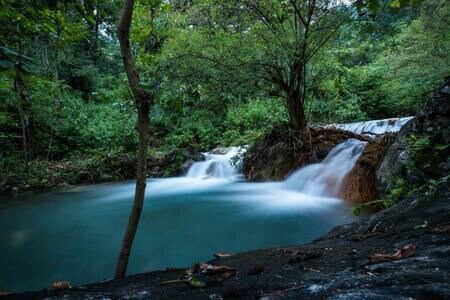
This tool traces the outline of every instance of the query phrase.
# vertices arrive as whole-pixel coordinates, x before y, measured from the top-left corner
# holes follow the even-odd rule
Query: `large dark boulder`
[[[410,163],[412,159],[408,145],[410,137],[433,137],[434,142],[448,145],[450,141],[450,77],[447,77],[444,83],[426,103],[423,108],[417,113],[415,118],[408,122],[400,131],[396,136],[381,162],[376,174],[377,182],[377,189],[380,194],[385,194],[394,187],[398,178],[403,178],[410,182],[419,182],[425,178],[430,176],[423,174],[422,168],[415,168],[411,167]],[[434,177],[442,177],[449,173],[450,165],[450,161],[448,155],[445,159],[432,169]]]

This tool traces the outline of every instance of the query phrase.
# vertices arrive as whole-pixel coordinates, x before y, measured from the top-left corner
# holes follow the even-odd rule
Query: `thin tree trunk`
[[[24,155],[26,162],[26,168],[28,168],[28,161],[36,159],[37,153],[36,142],[34,136],[34,125],[33,121],[31,105],[27,88],[19,71],[18,70],[14,82],[14,90],[18,93],[19,97],[19,103],[18,107],[20,118],[22,130],[22,140]]]
[[[138,154],[137,177],[133,207],[129,218],[127,228],[123,239],[118,261],[117,262],[115,277],[118,278],[123,278],[126,274],[127,266],[133,242],[138,226],[144,201],[146,185],[147,163],[147,151],[149,123],[148,121],[149,111],[149,106],[147,102],[138,109],[138,117],[139,145]]]
[[[129,36],[134,4],[134,0],[125,0],[123,6],[118,29],[118,34],[122,57],[125,69],[128,79],[138,110],[138,120],[139,142],[137,170],[137,177],[133,207],[129,217],[127,228],[123,239],[119,256],[116,267],[115,278],[123,278],[126,274],[127,267],[130,253],[139,222],[143,206],[146,186],[147,166],[147,153],[149,134],[149,114],[150,106],[153,100],[153,95],[145,92],[142,88],[139,82],[139,76],[134,64],[130,44]]]

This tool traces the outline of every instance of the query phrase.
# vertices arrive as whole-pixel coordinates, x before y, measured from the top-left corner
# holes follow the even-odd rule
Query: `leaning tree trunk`
[[[126,231],[123,239],[119,256],[117,263],[115,275],[116,278],[121,278],[125,276],[132,245],[137,229],[143,206],[146,186],[147,164],[147,153],[149,134],[149,111],[153,98],[153,94],[147,94],[142,88],[139,82],[139,76],[135,67],[130,44],[129,36],[134,4],[134,0],[125,0],[123,6],[119,23],[118,34],[122,58],[128,79],[136,104],[138,111],[138,120],[139,142],[136,184],[134,200],[132,210],[130,214]]]
[[[24,155],[26,163],[26,167],[28,168],[28,161],[35,159],[37,156],[37,152],[36,141],[34,135],[34,128],[32,112],[31,105],[27,88],[21,74],[18,70],[14,82],[14,89],[18,94],[20,99],[19,100],[18,110],[21,123],[22,131],[22,142]]]

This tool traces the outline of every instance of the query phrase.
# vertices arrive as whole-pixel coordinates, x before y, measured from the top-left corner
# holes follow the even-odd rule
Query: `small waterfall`
[[[401,118],[394,118],[379,120],[374,120],[362,122],[357,122],[345,124],[330,125],[324,127],[331,127],[353,132],[359,134],[383,134],[389,132],[398,132],[407,122],[414,117],[403,117]]]
[[[324,160],[320,163],[308,165],[296,171],[285,180],[284,185],[287,188],[296,190],[309,195],[327,197],[337,197],[340,191],[342,182],[346,174],[351,170],[362,153],[365,147],[366,142],[363,142],[356,139],[349,139],[341,143],[331,150]]]
[[[238,161],[233,164],[233,159],[245,148],[241,147],[231,147],[229,148],[219,148],[214,150],[210,152],[203,153],[205,161],[196,162],[188,169],[187,177],[196,178],[233,178],[237,176],[239,171],[237,166],[241,163]]]

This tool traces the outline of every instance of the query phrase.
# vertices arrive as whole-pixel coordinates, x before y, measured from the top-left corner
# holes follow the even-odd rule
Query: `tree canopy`
[[[150,114],[149,157],[159,162],[171,157],[171,161],[160,175],[172,175],[186,152],[193,153],[221,146],[251,144],[276,124],[289,123],[293,129],[302,131],[309,126],[412,115],[449,71],[450,34],[447,22],[450,10],[447,1],[387,0],[336,1],[332,0],[303,1],[241,0],[226,1],[208,0],[175,0],[163,1],[156,15],[153,0],[136,1],[130,36],[132,52],[143,89],[155,95]],[[1,175],[0,188],[8,189],[16,185],[42,187],[51,181],[43,162],[80,161],[80,168],[85,164],[101,165],[123,155],[135,155],[138,146],[136,105],[124,72],[116,32],[122,1],[91,0],[87,1],[23,1],[3,0],[0,16],[0,136],[1,150],[0,163],[7,173]],[[121,178],[120,174],[113,173],[111,178]]]

